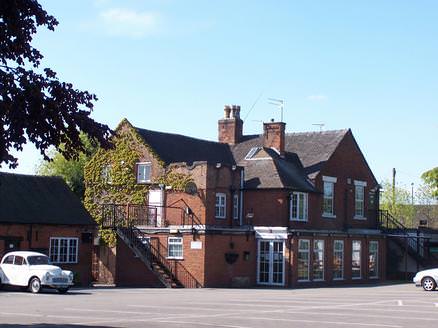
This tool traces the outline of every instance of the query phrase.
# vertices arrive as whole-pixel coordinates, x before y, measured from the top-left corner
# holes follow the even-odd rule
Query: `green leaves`
[[[436,167],[432,169],[423,173],[421,177],[426,184],[431,188],[432,188],[432,195],[436,198],[438,198],[438,167]]]

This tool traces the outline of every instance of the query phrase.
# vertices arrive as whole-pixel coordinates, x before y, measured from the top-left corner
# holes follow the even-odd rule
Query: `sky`
[[[358,143],[378,181],[391,179],[393,166],[397,171],[397,183],[408,188],[419,185],[421,173],[438,165],[438,42],[438,2],[418,0],[317,1],[199,0],[77,0],[73,1],[39,0],[43,7],[61,22],[54,32],[39,29],[32,44],[45,55],[41,68],[50,67],[58,73],[60,79],[73,83],[75,87],[95,93],[99,99],[92,114],[93,118],[114,128],[124,117],[136,126],[148,129],[182,134],[217,141],[217,120],[222,118],[224,104],[240,104],[245,134],[262,133],[262,121],[280,120],[280,110],[269,103],[268,98],[285,99],[284,119],[287,132],[318,131],[320,122],[323,130],[351,128]],[[14,172],[33,174],[41,158],[32,146],[26,146],[24,151],[18,155],[20,165]]]

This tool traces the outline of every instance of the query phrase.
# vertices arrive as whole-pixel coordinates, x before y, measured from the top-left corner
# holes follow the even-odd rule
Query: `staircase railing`
[[[397,238],[402,246],[407,248],[407,250],[416,255],[421,260],[425,260],[427,256],[425,251],[427,238],[415,235],[415,236],[409,233],[409,228],[408,228],[394,217],[386,210],[379,210],[379,224],[382,229],[390,233],[389,236]]]
[[[177,287],[196,288],[203,287],[197,280],[180,262],[167,259],[167,248],[156,238],[153,242],[147,241],[149,236],[136,227],[132,226],[126,227],[117,227],[116,231],[118,234],[122,234],[141,255],[147,263],[150,263],[150,268],[155,271],[154,264],[159,265],[161,269],[168,274]]]

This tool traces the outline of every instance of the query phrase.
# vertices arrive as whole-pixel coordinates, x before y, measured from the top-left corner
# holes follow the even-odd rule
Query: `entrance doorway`
[[[258,284],[271,285],[284,285],[284,240],[259,240],[258,243],[257,280]]]

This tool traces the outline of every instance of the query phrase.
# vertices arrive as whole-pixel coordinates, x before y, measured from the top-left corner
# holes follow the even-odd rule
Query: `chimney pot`
[[[264,123],[264,147],[269,148],[275,148],[281,156],[284,156],[285,150],[285,127],[286,123],[282,122],[274,122],[274,120],[270,120],[272,121],[268,123]]]
[[[230,117],[231,107],[229,105],[225,105],[224,108],[224,117],[225,119],[229,119]]]

